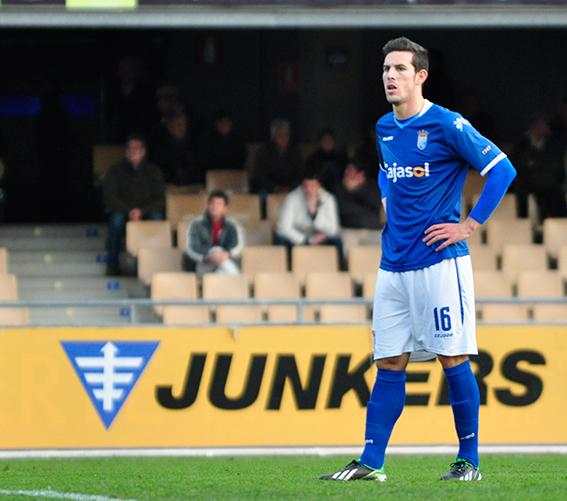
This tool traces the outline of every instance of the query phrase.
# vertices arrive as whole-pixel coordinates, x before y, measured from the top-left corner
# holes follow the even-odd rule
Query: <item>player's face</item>
[[[386,55],[383,66],[383,83],[387,100],[390,104],[397,105],[405,103],[414,99],[416,95],[421,95],[421,87],[427,76],[427,70],[421,70],[417,73],[412,63],[413,53],[404,51],[394,51]]]

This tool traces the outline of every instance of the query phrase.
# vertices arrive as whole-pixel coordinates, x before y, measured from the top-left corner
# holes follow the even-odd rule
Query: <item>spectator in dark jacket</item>
[[[203,153],[202,154],[203,158],[202,162],[206,170],[219,169],[229,169],[240,170],[244,168],[246,153],[245,145],[241,137],[235,129],[233,120],[231,116],[228,112],[221,112],[215,117],[214,128],[207,136],[204,141]]]
[[[381,199],[379,190],[375,181],[368,179],[366,173],[368,168],[363,161],[357,160],[350,160],[347,165],[341,182],[336,191],[336,196],[338,204],[341,226],[345,228],[370,229],[379,229],[379,214],[381,206]]]
[[[272,122],[270,126],[271,141],[260,146],[256,154],[251,181],[251,191],[258,193],[268,193],[287,192],[296,187],[300,179],[302,159],[299,149],[290,142],[291,131],[289,121],[278,119]]]
[[[125,158],[110,169],[104,180],[103,192],[105,209],[109,214],[109,231],[107,245],[108,254],[107,263],[107,275],[120,275],[119,256],[122,245],[127,221],[136,221],[144,219],[157,220],[163,219],[165,200],[165,186],[162,174],[159,168],[146,160],[146,147],[144,139],[140,136],[131,136],[126,140]]]
[[[324,189],[332,193],[336,193],[336,189],[340,183],[346,161],[346,154],[337,150],[336,139],[334,131],[330,129],[323,129],[319,135],[319,145],[316,151],[311,154],[307,159],[305,165],[306,169],[319,171],[320,182]]]
[[[565,150],[563,145],[552,136],[546,117],[538,114],[531,122],[525,136],[514,146],[510,156],[518,172],[515,187],[518,203],[518,216],[527,217],[527,198],[530,193],[534,195],[538,209],[540,222],[549,217],[566,217],[565,195],[563,185],[565,178],[563,163]]]
[[[191,223],[188,229],[187,240],[187,255],[191,263],[196,269],[197,274],[201,276],[206,273],[240,274],[238,262],[244,246],[244,240],[242,228],[235,220],[226,216],[228,204],[228,196],[223,191],[215,190],[209,194],[206,212]]]

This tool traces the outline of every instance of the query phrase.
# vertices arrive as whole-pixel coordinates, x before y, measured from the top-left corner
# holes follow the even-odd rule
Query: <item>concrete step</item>
[[[62,237],[87,238],[106,237],[106,225],[99,223],[85,223],[83,224],[4,224],[0,225],[0,240],[7,238],[34,237],[34,238],[47,237]]]
[[[63,276],[67,277],[74,276],[104,276],[106,265],[98,263],[54,263],[11,263],[9,267],[10,273],[16,274],[19,277],[33,276],[34,277],[44,276],[48,277],[59,276]]]
[[[50,289],[38,288],[20,288],[19,293],[19,299],[23,301],[33,301],[37,300],[56,301],[95,300],[104,300],[129,299],[128,291],[124,289],[114,290],[86,288]]]
[[[130,324],[129,308],[117,307],[52,307],[46,308],[42,307],[30,308],[30,325],[91,325],[95,326],[107,324]]]
[[[9,260],[10,264],[47,263],[104,263],[106,259],[106,253],[93,251],[56,251],[52,252],[38,251],[19,251],[9,255]]]
[[[148,297],[149,293],[148,288],[135,277],[91,277],[77,276],[35,277],[23,276],[18,278],[18,284],[19,294],[24,294],[29,290],[44,290],[46,294],[50,291],[60,291],[84,289],[88,289],[96,292],[113,291],[124,291],[128,297],[135,298],[143,298]]]
[[[50,236],[46,237],[0,237],[0,247],[4,247],[8,249],[9,254],[21,251],[40,251],[44,252],[61,251],[82,251],[103,252],[105,248],[105,238],[101,237],[85,238],[87,237],[59,237]]]

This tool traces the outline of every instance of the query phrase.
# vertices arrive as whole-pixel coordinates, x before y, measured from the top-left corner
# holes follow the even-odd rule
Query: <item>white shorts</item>
[[[411,360],[429,360],[437,355],[454,356],[478,353],[475,329],[475,310],[473,277],[470,255],[456,258],[446,259],[435,265],[423,269],[404,272],[392,272],[379,269],[377,278],[373,314],[374,359],[398,356],[404,353],[411,353]]]

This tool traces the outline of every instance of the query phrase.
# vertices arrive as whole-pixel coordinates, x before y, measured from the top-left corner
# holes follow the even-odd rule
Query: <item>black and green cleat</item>
[[[320,480],[328,480],[345,481],[362,480],[382,482],[386,481],[387,477],[383,469],[373,469],[363,464],[356,460],[354,460],[342,469],[334,473],[320,476]]]
[[[441,476],[441,480],[475,481],[477,480],[481,480],[482,476],[478,469],[471,463],[463,459],[458,458],[457,461],[451,464],[449,471]]]

